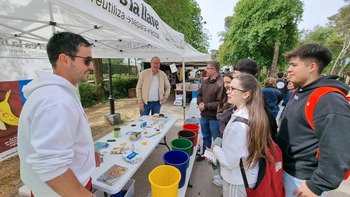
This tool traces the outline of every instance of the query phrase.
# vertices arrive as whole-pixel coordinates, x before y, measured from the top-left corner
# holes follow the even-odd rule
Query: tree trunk
[[[334,74],[335,70],[336,67],[340,60],[347,54],[350,47],[350,42],[350,38],[348,37],[345,37],[344,40],[343,47],[336,60],[330,72],[330,74]],[[348,38],[349,38],[349,40],[347,40]]]
[[[105,97],[104,92],[103,76],[102,67],[102,59],[93,59],[93,67],[94,71],[95,83],[98,87],[98,102],[99,102]]]
[[[274,56],[273,55],[273,60],[269,74],[269,77],[274,77],[274,74],[275,76],[278,61],[279,47],[280,43],[277,42],[275,45]]]
[[[261,69],[262,68],[258,67],[257,78],[259,81],[261,78]]]

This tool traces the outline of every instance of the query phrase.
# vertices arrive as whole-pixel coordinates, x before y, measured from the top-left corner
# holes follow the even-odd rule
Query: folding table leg
[[[164,136],[163,140],[165,141],[162,143],[160,143],[158,144],[165,145],[168,149],[170,152],[170,149],[166,142],[166,136]]]

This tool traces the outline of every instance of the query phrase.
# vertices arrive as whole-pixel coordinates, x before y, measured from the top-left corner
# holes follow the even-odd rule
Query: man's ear
[[[60,65],[64,66],[65,67],[70,64],[68,63],[72,60],[68,57],[69,56],[63,53],[61,53],[58,57],[57,64]]]
[[[317,72],[316,73],[318,72],[318,67],[316,63],[315,62],[311,62],[309,65],[309,73]]]

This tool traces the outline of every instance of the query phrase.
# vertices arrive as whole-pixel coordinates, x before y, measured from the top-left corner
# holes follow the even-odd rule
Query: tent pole
[[[186,101],[186,97],[185,82],[185,66],[184,57],[182,57],[182,71],[183,71],[182,73],[183,77],[182,75],[183,83],[183,113],[184,119],[183,117],[184,123],[185,125],[185,118],[186,114],[185,116]]]
[[[54,22],[54,18],[53,13],[52,6],[51,2],[48,2],[49,8],[50,19],[53,23]],[[56,33],[55,25],[51,25],[52,31],[52,33]]]
[[[108,61],[108,65],[109,79],[110,93],[109,97],[110,105],[110,115],[114,115],[115,113],[114,100],[113,93],[112,80],[111,65],[111,60],[109,57]]]

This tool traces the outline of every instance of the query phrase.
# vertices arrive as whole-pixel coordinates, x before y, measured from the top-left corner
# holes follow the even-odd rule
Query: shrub
[[[79,84],[79,89],[82,105],[84,108],[93,106],[94,105],[98,103],[98,88],[101,87],[104,89],[105,93],[105,98],[102,99],[101,102],[102,103],[108,102],[109,92],[109,82],[104,82],[106,83],[102,83],[98,86],[92,83],[83,83]],[[128,97],[128,90],[131,88],[135,88],[137,84],[138,79],[137,77],[133,77],[127,78],[115,77],[117,78],[112,79],[113,93],[113,97],[116,99],[124,98]]]
[[[98,86],[94,84],[90,83],[83,83],[79,84],[79,91],[82,104],[82,105],[84,108],[93,106],[93,105],[97,104],[97,102],[98,96],[97,98],[98,90]]]
[[[118,99],[120,98],[124,98],[128,97],[128,90],[132,88],[136,88],[137,83],[138,79],[138,78],[135,77],[125,78],[118,77],[112,80],[113,91],[113,94],[114,98]],[[108,89],[109,91],[109,86]]]

